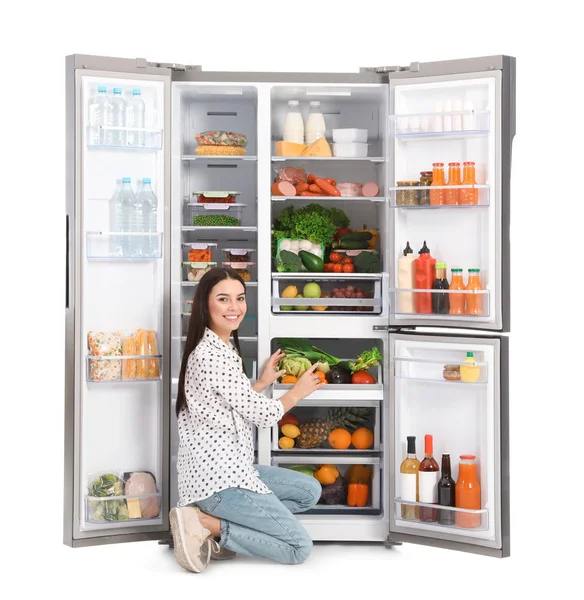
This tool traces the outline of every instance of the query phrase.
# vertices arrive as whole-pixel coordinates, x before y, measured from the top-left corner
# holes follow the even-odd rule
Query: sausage
[[[318,185],[314,184],[310,184],[308,187],[308,191],[312,192],[316,194],[324,196],[325,195],[329,195],[321,189]]]
[[[340,192],[337,188],[326,181],[320,178],[315,178],[315,182],[321,189],[327,193],[332,196],[340,196]]]
[[[295,186],[297,194],[298,194],[309,189],[309,184],[304,182],[301,182],[295,185]]]
[[[323,194],[310,192],[309,191],[305,191],[298,194],[301,196],[320,196]]]
[[[335,186],[337,185],[337,183],[334,179],[328,178],[324,178],[325,180],[326,181],[332,185]]]
[[[296,189],[292,184],[288,182],[284,182],[280,181],[273,184],[271,190],[273,196],[297,196]]]
[[[313,174],[309,174],[307,178],[307,182],[310,184],[316,183],[315,182],[315,175]]]
[[[379,188],[377,184],[373,182],[368,182],[362,185],[362,192],[363,196],[370,197],[374,197],[378,195],[379,193]]]

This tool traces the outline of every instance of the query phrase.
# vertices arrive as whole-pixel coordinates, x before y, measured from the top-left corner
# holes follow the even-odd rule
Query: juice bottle
[[[431,187],[434,186],[444,186],[445,182],[444,163],[437,163],[433,163],[433,171]],[[444,198],[445,194],[445,189],[435,190],[431,189],[429,194],[430,196],[430,205],[437,206],[445,204]]]
[[[483,314],[482,306],[483,300],[483,294],[472,294],[465,294],[466,309],[464,314],[473,315],[479,315]],[[480,269],[469,269],[469,273],[468,282],[465,289],[468,290],[482,290],[483,288],[480,282]]]
[[[455,506],[458,508],[477,510],[481,509],[481,491],[477,473],[476,456],[472,455],[461,455],[460,458],[458,479],[455,488]],[[480,526],[481,522],[481,515],[465,513],[457,511],[455,518],[456,526],[466,528],[475,528]]]
[[[449,167],[448,180],[447,185],[461,185],[460,162],[450,162]],[[458,202],[458,200],[460,189],[455,189],[451,190],[445,190],[445,204],[450,205],[456,205]]]
[[[459,189],[459,204],[470,205],[474,205],[478,204],[478,189],[474,188],[468,189]],[[462,185],[476,185],[475,163],[471,161],[463,162],[463,176]]]
[[[432,289],[435,279],[435,269],[436,259],[431,256],[430,251],[426,245],[426,240],[419,252],[419,256],[414,262],[414,275],[415,289]],[[417,313],[424,314],[432,314],[432,293],[428,292],[424,293],[415,292],[415,308]]]
[[[480,376],[480,368],[475,361],[473,352],[467,352],[467,357],[464,362],[464,363],[460,365],[460,377],[463,382],[471,383],[475,383],[479,380]]]
[[[459,293],[449,294],[449,304],[450,302],[449,314],[454,315],[460,315],[464,314],[465,308],[465,294]],[[452,275],[451,283],[449,287],[450,290],[464,290],[465,288],[463,281],[462,272],[464,270],[457,268],[451,269]]]

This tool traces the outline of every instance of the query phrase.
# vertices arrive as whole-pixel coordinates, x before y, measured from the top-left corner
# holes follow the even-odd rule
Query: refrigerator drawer
[[[332,454],[330,460],[339,453],[360,455],[380,451],[382,445],[381,434],[381,405],[380,401],[332,400],[314,400],[306,399],[285,415],[281,422],[293,426],[275,425],[272,429],[272,453],[292,454],[307,453]]]
[[[320,481],[323,489],[319,502],[311,509],[302,514],[380,514],[382,509],[381,502],[382,475],[379,457],[362,457],[340,456],[336,457],[310,456],[273,456],[271,465],[295,470],[314,476]],[[357,488],[353,485],[366,486]]]

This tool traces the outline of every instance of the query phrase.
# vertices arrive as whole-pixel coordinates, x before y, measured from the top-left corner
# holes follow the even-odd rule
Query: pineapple
[[[337,408],[329,410],[328,419],[315,418],[298,425],[301,434],[297,438],[297,446],[301,448],[307,449],[319,447],[328,437],[331,431],[337,428],[345,428],[352,431],[366,423],[371,412],[371,408]]]

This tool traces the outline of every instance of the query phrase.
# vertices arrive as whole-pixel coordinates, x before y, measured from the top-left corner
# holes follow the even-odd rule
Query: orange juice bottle
[[[433,174],[431,186],[445,186],[445,182],[444,163],[437,163],[433,163]],[[429,193],[430,195],[430,205],[437,206],[445,204],[444,198],[445,194],[445,189],[435,190],[431,189]]]
[[[476,456],[474,455],[460,455],[459,472],[458,479],[455,486],[455,507],[460,508],[474,510],[480,510],[481,506],[481,490],[478,478]],[[471,513],[456,511],[455,522],[458,527],[467,528],[475,528],[481,526],[481,514]]]
[[[461,185],[460,162],[450,162],[449,167],[448,180],[447,185]],[[458,202],[459,192],[462,190],[456,189],[452,190],[445,190],[445,205],[456,205]]]
[[[478,204],[478,189],[475,188],[459,189],[459,204],[470,205],[474,205]],[[462,185],[476,185],[475,163],[471,161],[467,161],[463,163],[463,176]]]
[[[466,294],[458,293],[449,294],[449,301],[450,305],[449,314],[454,315],[462,315],[465,311],[465,298]],[[465,290],[462,273],[463,270],[459,268],[453,268],[451,271],[451,283],[449,287],[450,290]]]
[[[482,294],[464,294],[465,298],[466,306],[465,314],[472,315],[479,315],[483,314],[482,306],[483,296]],[[465,289],[468,290],[482,290],[483,288],[480,282],[480,269],[469,269],[469,273],[468,282]]]

